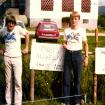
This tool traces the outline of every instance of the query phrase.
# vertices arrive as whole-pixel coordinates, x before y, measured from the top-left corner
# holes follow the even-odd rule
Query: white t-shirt
[[[86,41],[87,39],[86,34],[86,30],[82,28],[77,28],[79,29],[74,30],[70,28],[66,28],[64,31],[64,40],[67,41],[67,49],[72,51],[81,50],[82,50],[82,41]]]
[[[1,30],[0,35],[2,35],[3,38],[5,42],[5,51],[4,55],[7,56],[12,57],[16,57],[21,56],[21,37],[22,33],[23,35],[27,35],[26,34],[27,31],[19,26],[15,26],[13,30],[10,32],[9,33],[6,27],[5,27]]]

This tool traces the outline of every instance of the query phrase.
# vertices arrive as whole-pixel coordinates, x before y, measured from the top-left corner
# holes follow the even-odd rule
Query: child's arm
[[[4,55],[4,51],[5,51],[3,47],[1,47],[2,45],[2,40],[1,42],[2,38],[2,29],[0,29],[0,55]]]
[[[28,32],[26,32],[25,39],[25,47],[22,51],[23,54],[27,54],[29,49],[29,36]]]

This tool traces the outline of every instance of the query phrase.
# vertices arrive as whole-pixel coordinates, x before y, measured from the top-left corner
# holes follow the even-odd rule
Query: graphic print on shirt
[[[5,43],[11,43],[16,41],[15,33],[9,33],[5,34],[3,38],[5,41]]]
[[[80,35],[81,34],[72,32],[67,35],[67,40],[73,43],[79,42],[79,39]]]

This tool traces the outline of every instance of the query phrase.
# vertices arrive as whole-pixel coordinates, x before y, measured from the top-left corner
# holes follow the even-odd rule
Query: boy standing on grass
[[[70,14],[70,26],[69,28],[65,28],[64,33],[65,33],[64,36],[64,42],[63,46],[65,50],[64,63],[64,98],[65,96],[64,100],[64,104],[61,105],[69,105],[69,99],[71,95],[71,91],[74,92],[73,95],[73,100],[72,105],[80,105],[80,94],[81,96],[80,89],[81,72],[82,68],[82,41],[83,43],[85,52],[85,56],[84,61],[86,67],[88,64],[88,46],[86,34],[86,30],[80,27],[79,24],[80,18],[80,14],[77,12],[75,11]],[[73,77],[73,88],[72,89],[74,90],[71,90],[71,84],[70,84],[72,80],[71,77]],[[72,75],[73,73],[73,76]]]
[[[6,102],[7,104],[5,105],[11,105],[12,101],[14,101],[14,104],[17,105],[21,105],[22,103],[22,79],[21,81],[22,73],[22,56],[21,52],[27,55],[28,51],[29,41],[29,36],[27,31],[19,26],[16,26],[16,21],[15,17],[10,15],[11,16],[7,16],[5,20],[6,22],[6,27],[4,27],[4,28],[0,30],[0,38],[2,35],[3,41],[4,39],[5,46],[4,50],[1,50],[1,53],[4,54],[5,71],[6,85],[5,96]],[[25,49],[24,49],[21,51],[21,38],[21,34],[25,35]],[[14,86],[13,85],[13,78],[14,80]],[[14,99],[12,99],[13,97],[13,93],[14,95]],[[13,90],[13,86],[14,88]],[[12,91],[14,90],[14,92]]]

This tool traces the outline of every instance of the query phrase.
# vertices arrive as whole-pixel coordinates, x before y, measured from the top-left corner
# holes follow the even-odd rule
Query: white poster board
[[[95,73],[98,74],[105,74],[105,48],[101,48],[97,47],[95,50]]]
[[[36,42],[33,38],[32,42],[31,51],[30,65],[30,69],[41,70],[57,71],[62,71],[63,69],[64,54],[64,50],[62,46],[63,45],[58,44],[44,43],[40,43]]]

